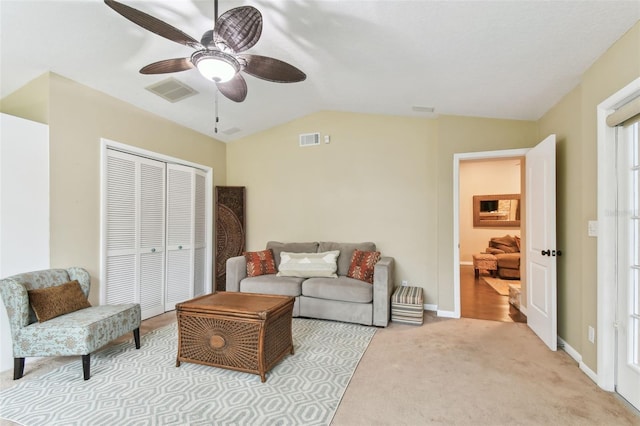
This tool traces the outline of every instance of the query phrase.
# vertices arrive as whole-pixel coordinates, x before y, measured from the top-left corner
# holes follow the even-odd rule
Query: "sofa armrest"
[[[90,288],[91,280],[90,275],[87,270],[79,267],[66,268],[69,275],[69,280],[77,280],[81,286],[82,290],[86,297],[89,297]]]
[[[235,292],[240,292],[240,281],[247,276],[246,264],[246,260],[244,256],[238,256],[227,259],[226,264],[226,291]]]
[[[373,294],[373,326],[387,327],[390,317],[390,302],[394,286],[393,279],[394,259],[391,257],[381,257],[374,267]]]
[[[0,294],[3,300],[7,313],[12,334],[17,333],[18,330],[29,325],[29,301],[27,288],[20,282],[10,277],[0,281]]]

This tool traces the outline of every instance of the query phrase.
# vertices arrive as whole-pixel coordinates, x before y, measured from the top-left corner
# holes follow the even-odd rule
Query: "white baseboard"
[[[465,266],[472,266],[473,264],[473,262],[471,261],[460,261],[460,265]]]
[[[573,359],[577,362],[580,369],[582,371],[595,383],[597,384],[598,382],[597,374],[590,369],[587,365],[582,362],[582,358],[581,354],[577,351],[565,341],[562,338],[558,337],[558,345]]]
[[[580,370],[584,372],[593,382],[597,384],[598,382],[598,378],[597,373],[590,369],[587,365],[580,361],[579,366]]]
[[[459,315],[456,315],[454,311],[451,311],[437,310],[437,315],[438,317],[455,318],[459,318]]]
[[[425,311],[437,311],[437,305],[433,304],[424,304],[423,306]]]

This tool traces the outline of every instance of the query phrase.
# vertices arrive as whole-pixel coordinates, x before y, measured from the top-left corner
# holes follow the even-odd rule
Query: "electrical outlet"
[[[588,339],[591,343],[595,343],[595,329],[591,326],[589,326],[588,329]]]
[[[402,286],[408,286],[408,282],[407,280],[403,280],[402,282]]]

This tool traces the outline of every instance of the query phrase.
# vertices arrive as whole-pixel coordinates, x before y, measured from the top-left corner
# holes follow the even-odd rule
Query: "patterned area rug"
[[[26,376],[15,386],[0,393],[0,417],[26,426],[49,425],[271,425],[279,424],[329,425],[349,382],[376,329],[371,327],[336,322],[294,318],[293,325],[294,355],[288,355],[268,373],[266,383],[262,383],[257,375],[183,362],[180,367],[175,367],[177,348],[177,331],[176,323],[142,336],[142,348],[136,351],[132,343],[116,345],[92,355],[91,380],[83,381],[80,359],[32,380]]]
[[[498,294],[505,296],[509,296],[509,284],[520,284],[520,280],[503,280],[499,278],[487,277],[482,277],[483,280],[495,290]]]

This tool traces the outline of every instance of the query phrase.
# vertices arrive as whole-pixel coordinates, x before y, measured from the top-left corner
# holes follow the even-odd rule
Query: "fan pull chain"
[[[214,133],[218,134],[218,124],[219,120],[218,109],[218,95],[219,91],[216,89],[214,97],[215,111],[215,118],[214,129]]]

